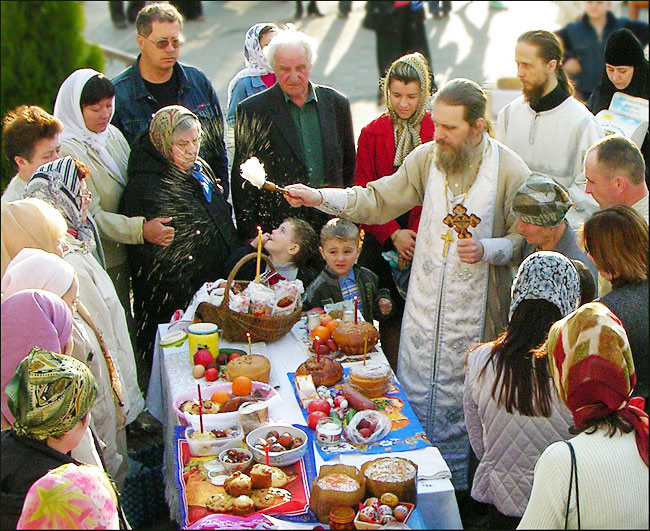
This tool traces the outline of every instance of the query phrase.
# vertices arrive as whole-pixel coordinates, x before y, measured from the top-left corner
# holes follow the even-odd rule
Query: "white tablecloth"
[[[158,331],[146,404],[151,414],[162,422],[165,447],[164,475],[166,484],[166,496],[172,518],[179,522],[178,497],[175,482],[173,435],[173,427],[179,424],[171,405],[180,394],[196,388],[197,381],[192,377],[187,342],[179,347],[160,348],[158,340],[167,333],[168,324],[161,324]],[[419,474],[418,487],[418,508],[427,529],[463,529],[452,485],[450,479],[431,479],[446,470],[446,464],[435,447],[408,452],[390,454],[395,456],[402,455],[415,461],[422,459],[431,464]],[[274,420],[305,424],[305,420],[287,376],[287,372],[294,372],[300,363],[307,359],[307,354],[291,333],[272,343],[253,343],[252,352],[264,354],[271,360],[272,371],[270,385],[280,385],[277,390],[283,400],[283,418]],[[356,465],[362,454],[350,454],[336,458],[341,462]],[[229,343],[220,338],[220,347],[248,350],[248,345],[244,343]],[[315,452],[317,470],[324,462],[318,452]],[[431,460],[432,452],[436,454]]]

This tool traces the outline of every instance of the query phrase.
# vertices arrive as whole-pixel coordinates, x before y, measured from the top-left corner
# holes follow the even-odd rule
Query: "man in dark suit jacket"
[[[243,180],[240,174],[240,164],[254,155],[264,164],[268,180],[280,186],[301,182],[314,187],[344,187],[352,185],[355,165],[355,146],[349,100],[333,88],[311,83],[309,79],[312,65],[315,58],[315,40],[302,32],[282,31],[272,39],[265,51],[278,80],[274,86],[243,101],[237,107],[235,127],[235,154],[231,177],[232,198],[240,237],[250,239],[257,235],[257,225],[267,232],[280,225],[286,217],[297,216],[309,222],[317,232],[330,216],[314,209],[292,209],[280,194],[258,189]]]

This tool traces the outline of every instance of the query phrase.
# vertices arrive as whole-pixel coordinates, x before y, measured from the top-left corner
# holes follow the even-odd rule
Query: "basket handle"
[[[236,264],[231,271],[227,279],[227,282],[223,300],[222,301],[222,305],[229,309],[229,293],[235,276],[239,270],[244,264],[252,259],[257,259],[257,252],[254,253],[250,253],[241,258]],[[276,271],[269,257],[264,254],[261,254],[261,257],[267,264],[272,271]]]

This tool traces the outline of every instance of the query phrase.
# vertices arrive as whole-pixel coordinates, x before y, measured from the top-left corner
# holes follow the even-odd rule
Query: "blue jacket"
[[[603,30],[602,40],[600,40],[596,31],[585,14],[578,21],[570,23],[556,33],[563,42],[565,50],[564,61],[574,57],[579,61],[582,69],[580,73],[572,77],[577,89],[586,99],[600,82],[601,76],[605,66],[604,61],[604,53],[607,40],[612,33],[619,29],[626,28],[633,32],[644,47],[648,44],[648,23],[634,21],[624,18],[618,18],[608,11],[606,24]]]
[[[179,77],[179,89],[177,103],[186,107],[198,116],[205,131],[209,131],[210,135],[208,142],[203,142],[200,154],[208,163],[217,178],[221,179],[221,185],[227,198],[229,185],[228,180],[228,167],[224,140],[222,111],[215,91],[209,79],[197,68],[177,63],[173,66]],[[124,135],[130,146],[138,134],[149,129],[149,125],[153,114],[161,107],[147,89],[138,68],[139,54],[134,63],[111,80],[115,87],[115,112],[112,122]]]
[[[260,76],[249,76],[247,77],[240,78],[234,87],[227,110],[227,120],[230,126],[234,126],[237,106],[239,103],[250,96],[266,90],[267,88]]]

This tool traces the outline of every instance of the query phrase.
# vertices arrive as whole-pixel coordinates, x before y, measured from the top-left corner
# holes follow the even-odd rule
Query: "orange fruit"
[[[325,325],[330,331],[330,333],[333,333],[334,329],[340,324],[340,321],[336,320],[331,320]]]
[[[228,400],[232,398],[230,394],[226,391],[218,390],[213,393],[211,397],[211,401],[215,403],[222,404],[226,402]]]
[[[311,333],[311,338],[314,339],[317,335],[322,342],[326,341],[331,337],[331,332],[329,328],[323,325],[315,327]]]
[[[238,396],[245,396],[250,394],[252,390],[252,383],[251,379],[245,376],[239,376],[233,380],[232,385],[232,391],[233,395]]]

